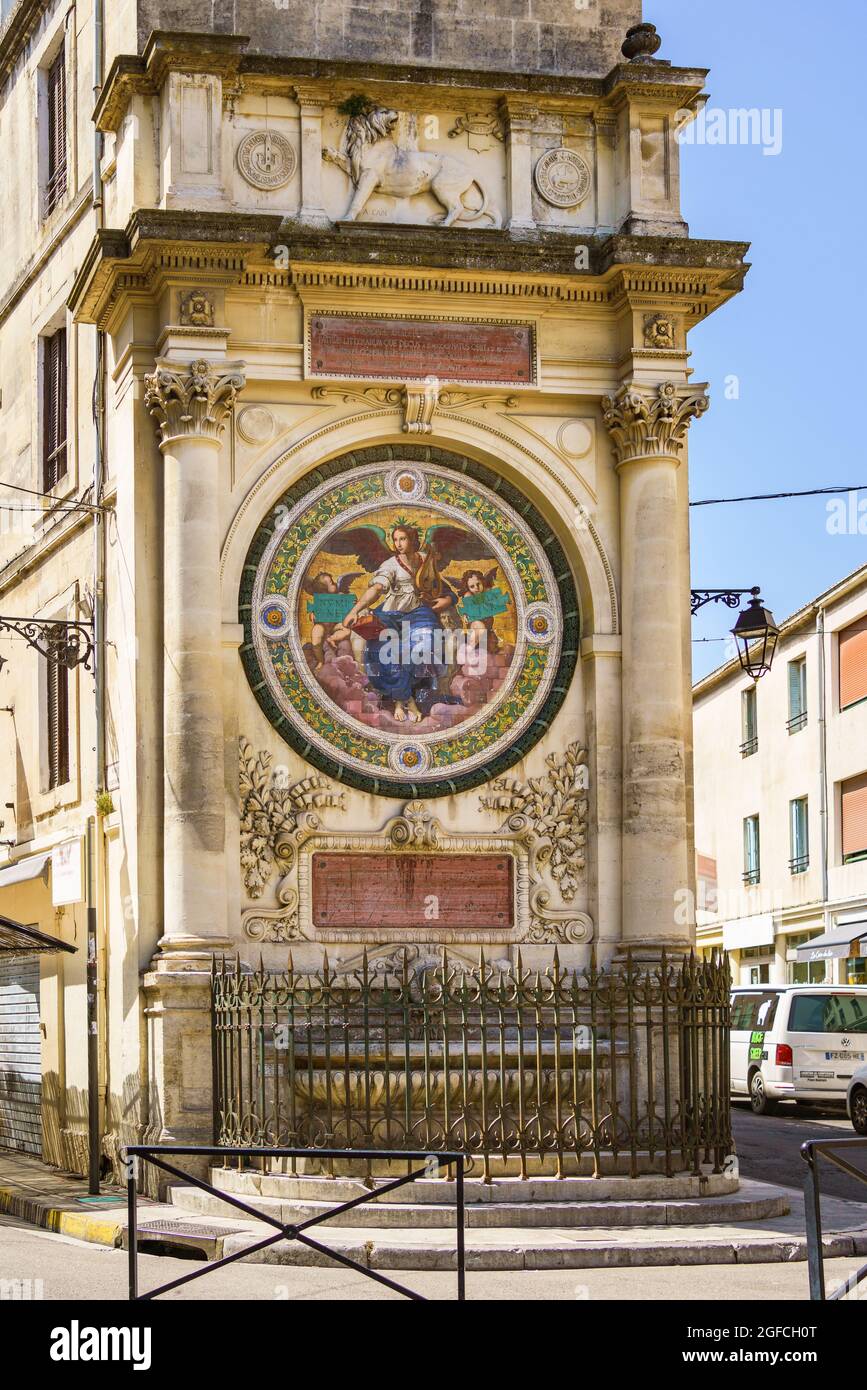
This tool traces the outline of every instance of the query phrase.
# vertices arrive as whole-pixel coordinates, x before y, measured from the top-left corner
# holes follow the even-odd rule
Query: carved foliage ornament
[[[646,346],[653,349],[673,349],[676,345],[676,332],[673,320],[663,315],[655,314],[644,317],[644,338]]]
[[[660,383],[655,391],[626,384],[613,396],[602,397],[603,419],[613,441],[619,465],[633,459],[651,456],[678,457],[692,419],[700,417],[710,405],[703,388],[678,388],[673,382]]]
[[[546,759],[548,771],[545,776],[524,782],[511,778],[499,778],[492,785],[494,795],[480,797],[480,808],[489,811],[509,811],[508,828],[514,831],[528,828],[536,840],[536,863],[548,869],[565,902],[573,901],[577,891],[580,874],[585,867],[589,802],[586,794],[589,776],[586,749],[574,741],[563,754],[551,753]]]
[[[281,785],[272,767],[272,755],[264,750],[256,754],[248,740],[241,738],[240,743],[240,768],[241,864],[244,883],[250,897],[256,899],[261,896],[279,860],[285,873],[294,861],[293,833],[298,829],[304,814],[323,808],[344,808],[343,794],[333,791],[326,778],[313,774],[290,785]]]
[[[182,367],[161,362],[155,372],[145,376],[144,406],[156,420],[162,447],[178,436],[196,436],[219,440],[238,394],[246,383],[239,363],[213,363],[199,359]]]

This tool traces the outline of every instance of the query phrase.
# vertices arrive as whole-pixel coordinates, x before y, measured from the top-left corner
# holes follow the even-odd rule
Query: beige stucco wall
[[[782,625],[782,635],[772,670],[757,685],[758,751],[742,759],[741,692],[752,684],[736,665],[698,684],[694,717],[696,756],[696,851],[717,860],[719,912],[699,914],[699,940],[716,938],[723,923],[741,924],[748,933],[750,920],[760,923],[772,914],[776,947],[769,945],[766,953],[772,982],[786,982],[785,937],[805,931],[833,928],[838,916],[867,907],[867,864],[842,862],[840,783],[865,771],[867,708],[862,704],[840,711],[838,633],[867,612],[867,577],[861,570]],[[806,872],[792,875],[789,870],[790,849],[789,802],[808,796],[810,866]],[[806,656],[808,723],[798,732],[788,733],[788,663]],[[756,887],[743,887],[743,818],[760,815],[761,883]],[[827,820],[827,897],[823,890],[821,796],[820,657],[826,672],[825,717]],[[842,980],[843,962],[830,962],[828,980]],[[824,639],[819,636],[817,618],[824,615]],[[751,962],[744,958],[735,963],[747,971]]]

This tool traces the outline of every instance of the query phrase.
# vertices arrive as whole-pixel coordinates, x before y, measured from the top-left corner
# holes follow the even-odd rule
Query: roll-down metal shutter
[[[41,1081],[41,1039],[39,1002],[40,976],[39,955],[0,956],[0,1147],[42,1155]]]

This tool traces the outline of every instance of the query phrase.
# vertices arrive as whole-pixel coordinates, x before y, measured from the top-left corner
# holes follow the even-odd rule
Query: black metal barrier
[[[808,1141],[801,1145],[801,1155],[808,1167],[805,1182],[805,1209],[810,1297],[812,1301],[832,1301],[842,1299],[867,1277],[867,1263],[852,1276],[831,1293],[826,1292],[823,1249],[819,1157],[824,1158],[849,1175],[867,1185],[867,1172],[853,1166],[839,1155],[838,1150],[867,1149],[867,1138],[851,1138],[816,1141]]]
[[[127,1193],[128,1204],[129,1300],[147,1301],[283,1240],[294,1240],[343,1266],[353,1270],[414,1301],[429,1301],[422,1295],[362,1265],[346,1255],[305,1235],[308,1229],[429,1175],[432,1166],[438,1169],[455,1165],[457,1300],[465,1301],[465,1202],[464,1183],[466,1156],[460,1153],[395,1150],[284,1148],[151,1145],[132,1145],[125,1148],[128,1158],[140,1159],[215,1196],[256,1221],[274,1227],[277,1233],[142,1294],[138,1288],[137,1163],[128,1164]],[[161,1156],[253,1159],[324,1159],[422,1162],[424,1166],[297,1224],[286,1224],[164,1160]]]

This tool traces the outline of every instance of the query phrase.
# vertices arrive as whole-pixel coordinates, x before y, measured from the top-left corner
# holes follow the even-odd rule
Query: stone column
[[[220,439],[238,391],[244,386],[241,364],[201,360],[183,364],[162,359],[146,381],[145,404],[158,423],[164,471],[164,683],[164,923],[160,951],[191,952],[227,944],[225,853],[225,802],[222,699],[222,640],[220,590],[219,467]]]
[[[690,421],[708,408],[703,390],[662,383],[657,389],[628,385],[602,402],[605,423],[612,439],[620,485],[623,658],[623,821],[622,844],[623,902],[623,944],[653,953],[664,947],[687,949],[694,941],[694,912],[685,909],[691,880],[686,759],[692,708],[684,684],[685,605],[689,602],[689,559],[681,513],[685,500],[677,483],[682,451]]]
[[[535,107],[506,98],[500,103],[500,111],[506,130],[507,187],[509,208],[508,226],[510,230],[535,229],[532,201],[532,130],[539,111]]]
[[[322,194],[322,112],[330,97],[319,87],[310,88],[295,86],[294,93],[300,109],[300,138],[301,220],[315,226],[331,226],[331,221],[324,208]]]

